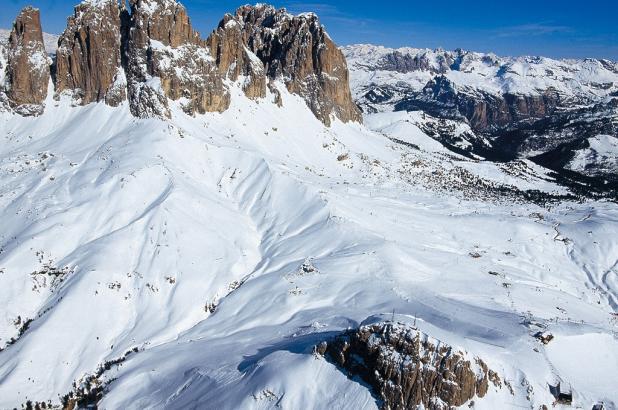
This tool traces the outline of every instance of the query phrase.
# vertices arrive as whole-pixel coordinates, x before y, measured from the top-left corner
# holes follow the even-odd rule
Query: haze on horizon
[[[618,2],[609,0],[593,0],[585,3],[573,0],[549,0],[545,1],[519,0],[516,5],[485,0],[466,2],[447,0],[439,2],[417,1],[392,1],[386,2],[341,0],[333,1],[310,0],[306,1],[278,0],[270,3],[278,7],[286,7],[291,13],[316,12],[337,44],[369,43],[391,47],[442,48],[450,50],[458,48],[501,55],[539,55],[556,58],[602,58],[618,60],[618,32],[615,21],[618,10]],[[62,32],[77,0],[4,0],[4,11],[0,17],[0,27],[9,29],[20,8],[30,5],[41,8],[43,31],[58,34]],[[217,0],[183,0],[195,27],[206,38],[226,12],[233,12],[243,1]]]

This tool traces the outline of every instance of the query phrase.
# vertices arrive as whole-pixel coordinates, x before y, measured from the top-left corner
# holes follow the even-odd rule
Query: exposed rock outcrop
[[[315,14],[309,13],[293,16],[284,9],[276,9],[271,6],[261,4],[254,6],[244,6],[239,8],[234,16],[227,15],[222,24],[227,26],[233,18],[241,27],[246,45],[263,63],[267,76],[271,79],[283,79],[289,91],[303,97],[318,119],[330,126],[330,115],[333,114],[344,122],[353,121],[361,121],[360,111],[352,99],[349,86],[349,76],[345,58],[326,32]]]
[[[185,7],[175,0],[128,0],[134,14],[133,26],[149,38],[161,42],[164,46],[177,47],[188,44],[193,44],[203,46],[204,42],[200,37],[199,33],[193,29]]]
[[[553,113],[560,104],[560,96],[555,90],[549,89],[537,95],[525,95],[506,93],[502,95],[497,95],[475,90],[459,90],[446,76],[438,76],[427,83],[421,92],[411,94],[395,105],[395,110],[422,110],[433,116],[455,119],[465,119],[475,131],[484,132],[514,124],[520,121],[531,121],[545,117]]]
[[[23,115],[37,115],[42,113],[47,95],[50,76],[50,61],[46,53],[42,33],[39,10],[31,7],[26,7],[20,12],[15,21],[8,43],[7,62],[5,84],[6,93],[10,106],[17,112]]]
[[[230,97],[213,59],[204,42],[192,27],[184,6],[173,0],[130,0],[131,10],[131,26],[127,44],[127,74],[129,85],[130,108],[133,114],[139,117],[155,116],[170,117],[167,99],[176,100],[183,99],[183,109],[190,114],[225,110],[229,105]]]
[[[441,410],[462,405],[476,397],[485,397],[491,384],[501,388],[502,383],[498,375],[494,372],[479,358],[474,358],[422,333],[413,327],[399,323],[385,322],[378,322],[347,332],[331,341],[323,343],[317,347],[318,352],[329,356],[352,377],[359,376],[371,386],[384,409],[416,409],[420,404],[428,409]]]
[[[219,24],[217,29],[210,35],[207,41],[212,55],[216,58],[216,62],[220,74],[228,78],[233,81],[237,81],[242,76],[244,80],[243,85],[243,89],[246,95],[250,98],[263,98],[266,94],[267,82],[263,63],[247,46],[252,39],[250,35],[251,30],[246,30],[245,24],[228,13]]]
[[[437,68],[432,66],[429,56],[420,54],[416,55],[405,54],[398,51],[395,51],[384,56],[379,63],[380,64],[379,68],[383,70],[395,71],[401,73],[407,73],[417,71],[428,71],[438,73],[445,73],[455,61],[453,57],[445,53],[438,58],[439,65]]]
[[[249,98],[265,98],[269,80],[284,80],[289,91],[301,95],[318,118],[329,126],[331,113],[344,121],[361,121],[360,112],[352,100],[349,88],[347,68],[344,57],[325,32],[315,15],[310,14],[294,17],[284,10],[265,5],[243,6],[233,15],[227,14],[207,40],[203,41],[192,28],[183,6],[172,0],[131,0],[132,20],[128,44],[128,67],[129,89],[132,112],[138,116],[158,115],[170,116],[164,96],[173,100],[185,99],[184,109],[190,113],[198,112],[225,111],[231,101],[223,80],[242,81],[243,90]]]
[[[70,92],[83,105],[93,102],[103,101],[112,106],[116,106],[126,99],[126,80],[121,64],[121,60],[123,20],[127,19],[128,15],[124,7],[119,5],[117,0],[86,0],[75,7],[73,16],[68,18],[67,27],[58,40],[59,45],[56,56],[56,70],[55,81],[56,93]]]
[[[270,91],[275,101],[280,107],[283,99],[274,82],[283,81],[290,92],[301,96],[318,119],[330,126],[332,115],[344,121],[361,121],[360,111],[352,100],[345,58],[327,34],[315,14],[291,15],[284,10],[261,4],[239,8],[234,15],[227,14],[206,41],[193,28],[185,7],[175,0],[129,0],[130,12],[126,9],[124,0],[83,0],[74,10],[61,37],[54,67],[55,95],[69,94],[81,105],[102,101],[113,107],[128,99],[131,112],[138,117],[170,117],[169,100],[177,101],[188,114],[225,111],[230,105],[229,82],[240,82],[246,95],[253,99],[264,98]],[[38,76],[49,76],[49,66],[43,63],[41,70],[23,70],[21,60],[31,61],[35,50],[15,47],[10,82],[12,105],[32,104],[42,101],[46,95],[26,89],[39,86]],[[39,23],[32,35],[37,35],[36,41],[24,40],[45,55]],[[17,23],[21,27],[30,15],[23,15]]]

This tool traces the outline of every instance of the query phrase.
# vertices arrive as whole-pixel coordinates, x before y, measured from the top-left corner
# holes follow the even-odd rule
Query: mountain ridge
[[[436,81],[417,102],[407,95],[407,103],[427,104],[428,112],[406,109],[363,114],[363,123],[343,118],[360,115],[336,86],[346,79],[341,60],[330,44],[312,13],[296,18],[274,8],[245,6],[226,16],[208,39],[197,37],[184,10],[172,0],[135,0],[133,22],[109,0],[89,0],[77,8],[62,38],[61,75],[48,81],[43,110],[24,117],[11,108],[0,109],[0,304],[0,408],[216,409],[328,408],[365,409],[426,407],[441,410],[459,406],[485,410],[508,407],[543,409],[567,400],[573,407],[616,406],[618,299],[618,202],[563,183],[562,176],[527,157],[511,157],[510,145],[553,147],[562,133],[577,133],[588,124],[595,137],[573,140],[574,160],[552,148],[545,162],[605,175],[614,156],[613,135],[596,136],[599,124],[611,127],[606,112],[616,107],[602,103],[534,121],[524,121],[501,138],[475,129],[450,98],[464,98],[448,81]],[[542,126],[544,141],[519,137]],[[41,55],[44,43],[38,36],[31,46]],[[15,30],[19,41],[33,34]],[[24,50],[14,46],[11,52],[20,58]]]
[[[239,7],[234,14],[227,14],[207,39],[202,39],[192,26],[184,6],[174,0],[130,0],[128,10],[124,1],[110,0],[91,1],[85,0],[76,7],[58,41],[59,46],[49,70],[53,80],[53,92],[57,97],[65,93],[82,105],[101,100],[113,107],[128,98],[133,115],[169,117],[168,100],[183,100],[185,108],[191,114],[225,110],[230,105],[226,81],[245,81],[245,92],[253,98],[264,98],[268,83],[281,78],[291,91],[302,95],[315,115],[327,125],[333,115],[344,121],[363,121],[350,96],[346,61],[326,32],[315,14],[292,15],[281,9],[263,4]],[[11,107],[23,115],[39,115],[43,109],[47,85],[28,78],[35,68],[25,60],[19,64],[11,64],[20,46],[16,41],[9,41],[6,56],[8,69],[4,89]],[[40,91],[32,101],[9,96],[14,79],[23,79],[32,88]],[[20,39],[31,32],[42,33],[39,21],[18,33],[13,29],[11,38]],[[42,37],[37,39],[40,50],[45,48]],[[37,16],[40,11],[32,9]]]

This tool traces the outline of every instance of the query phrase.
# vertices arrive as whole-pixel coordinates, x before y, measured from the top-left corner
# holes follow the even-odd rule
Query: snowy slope
[[[503,165],[472,160],[448,151],[418,129],[409,113],[381,114],[367,118],[367,126],[336,122],[328,129],[306,108],[306,103],[279,84],[284,107],[277,107],[272,94],[259,101],[249,101],[238,87],[233,88],[232,107],[224,113],[190,117],[175,105],[171,121],[133,118],[126,104],[115,109],[99,104],[71,108],[71,101],[48,99],[45,114],[32,119],[0,113],[0,222],[0,301],[5,307],[0,317],[0,408],[19,407],[28,400],[59,403],[59,399],[101,369],[97,380],[108,384],[100,406],[107,409],[182,408],[375,408],[377,403],[365,386],[349,379],[332,364],[310,353],[318,341],[376,314],[394,312],[401,321],[416,317],[422,331],[485,359],[513,388],[494,389],[474,408],[533,407],[553,403],[547,385],[560,381],[573,387],[575,405],[588,407],[602,399],[610,406],[618,404],[615,370],[618,299],[618,206],[611,202],[551,202],[545,207],[529,202],[524,190],[538,189],[555,198],[568,194],[539,167],[525,161]],[[571,364],[574,359],[596,363],[595,374],[604,383],[592,383],[585,368]],[[547,347],[532,336],[541,329],[556,337]],[[301,268],[304,263],[317,268],[309,273]]]
[[[618,137],[606,135],[598,135],[587,140],[587,147],[581,149],[576,152],[573,158],[568,165],[569,169],[576,171],[593,175],[600,173],[609,173],[618,174]]]

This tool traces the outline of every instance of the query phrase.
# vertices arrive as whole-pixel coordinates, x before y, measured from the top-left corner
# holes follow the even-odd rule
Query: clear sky
[[[293,13],[313,11],[318,14],[330,35],[338,44],[371,43],[395,47],[404,46],[453,49],[458,47],[474,51],[493,52],[500,55],[543,55],[551,57],[592,57],[618,60],[618,0],[520,0],[510,1],[478,0],[368,1],[362,0],[310,1],[272,0],[275,6],[288,8]],[[20,8],[29,4],[42,9],[43,30],[53,33],[61,32],[76,0],[1,0],[0,27],[9,28]],[[243,1],[217,0],[183,0],[195,27],[206,37],[226,12],[232,12]]]

